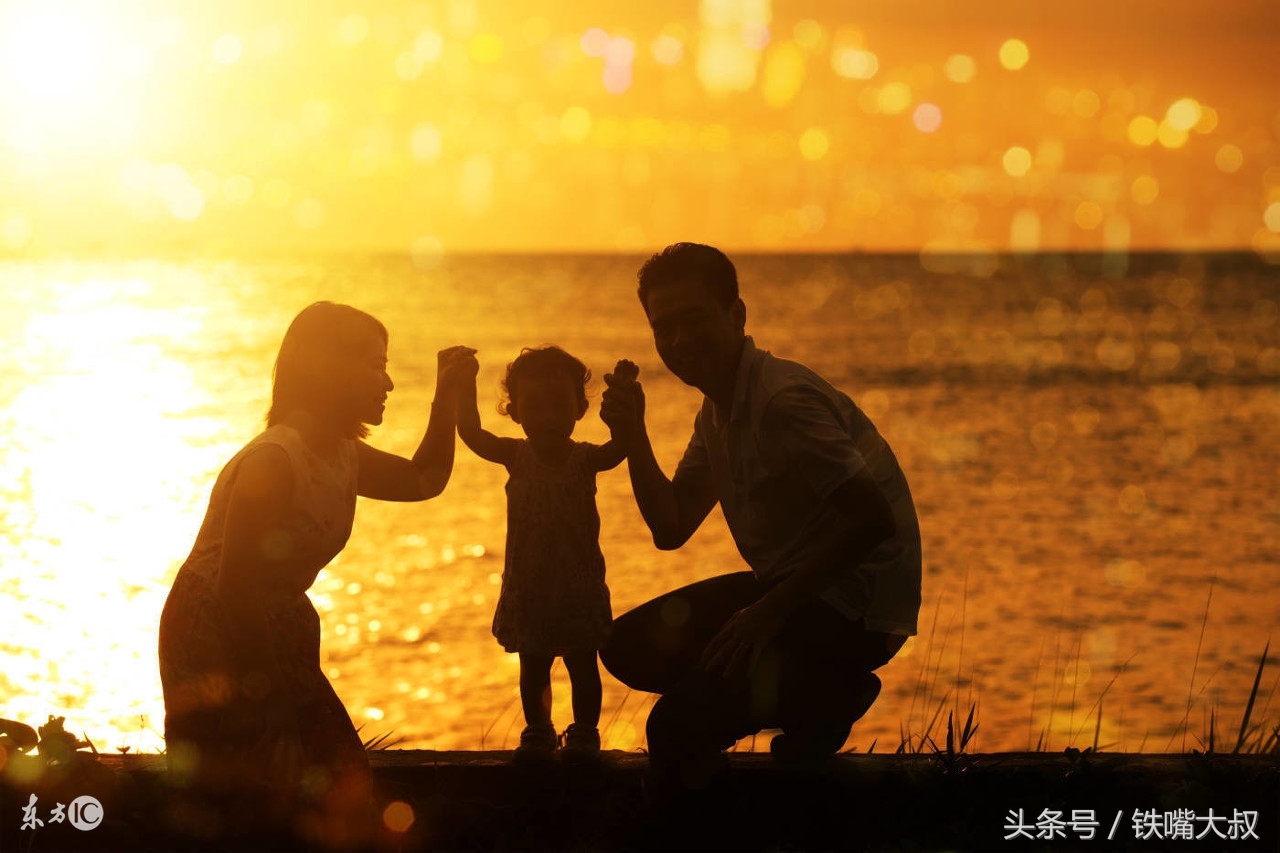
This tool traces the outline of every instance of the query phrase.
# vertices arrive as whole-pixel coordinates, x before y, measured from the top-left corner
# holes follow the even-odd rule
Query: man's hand
[[[600,417],[610,429],[612,440],[626,451],[630,451],[636,438],[644,433],[645,396],[642,387],[638,381],[638,366],[625,359],[618,362],[613,372],[603,376],[607,387],[602,397]]]
[[[758,601],[739,611],[729,619],[717,635],[711,639],[704,652],[701,663],[706,671],[720,674],[726,678],[748,675],[754,670],[766,645],[776,637],[784,625],[787,615],[775,600],[766,596]]]

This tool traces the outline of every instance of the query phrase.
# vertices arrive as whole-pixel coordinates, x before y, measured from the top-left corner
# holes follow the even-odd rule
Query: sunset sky
[[[807,250],[1251,248],[1280,254],[1280,18],[1273,0],[1175,0],[779,2],[740,0],[629,3],[549,2],[258,0],[251,2],[2,0],[0,15],[0,257],[47,253],[327,251],[406,251],[425,264],[447,251],[647,250],[678,239],[696,239],[736,250]]]

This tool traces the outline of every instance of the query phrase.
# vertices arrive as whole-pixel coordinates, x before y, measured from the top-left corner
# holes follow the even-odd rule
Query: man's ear
[[[745,304],[741,298],[737,298],[731,306],[731,316],[738,331],[743,332],[745,328],[746,314],[746,309]]]

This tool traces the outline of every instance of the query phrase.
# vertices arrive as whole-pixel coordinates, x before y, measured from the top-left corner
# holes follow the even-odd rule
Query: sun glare
[[[0,498],[0,510],[14,535],[0,542],[0,556],[15,594],[1,597],[0,617],[15,648],[39,649],[40,659],[6,650],[0,660],[19,690],[6,697],[6,716],[35,721],[52,712],[67,716],[98,740],[98,748],[159,749],[163,714],[154,659],[155,629],[175,560],[185,553],[202,514],[209,481],[228,452],[222,433],[227,423],[215,418],[180,417],[210,402],[188,365],[167,356],[158,342],[188,340],[201,335],[202,321],[191,313],[157,307],[145,281],[122,280],[44,284],[43,307],[25,318],[17,357],[23,365],[39,365],[41,379],[23,386],[0,415],[6,443],[0,475],[19,489]]]
[[[12,134],[39,143],[43,149],[52,144],[91,142],[120,135],[121,118],[130,115],[130,92],[136,95],[150,60],[144,48],[123,38],[124,23],[104,16],[107,4],[72,3],[17,3],[0,7],[0,114],[7,114]]]

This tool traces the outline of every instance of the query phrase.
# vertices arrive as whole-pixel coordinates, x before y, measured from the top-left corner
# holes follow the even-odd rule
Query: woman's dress
[[[208,787],[228,789],[263,784],[268,789],[304,789],[314,796],[367,789],[369,770],[362,743],[345,709],[320,668],[320,618],[305,593],[323,567],[343,548],[350,534],[356,501],[357,461],[355,441],[343,441],[334,462],[316,456],[291,426],[275,425],[254,438],[226,464],[215,482],[206,515],[190,555],[180,569],[164,606],[159,633],[160,671],[166,707],[166,749],[173,772]],[[228,638],[239,630],[234,609],[225,608],[216,591],[222,558],[222,539],[231,492],[244,459],[270,445],[284,450],[293,472],[293,491],[285,528],[272,538],[270,547],[289,549],[296,555],[279,577],[265,578],[261,593],[270,639],[286,684],[266,685],[263,676],[240,671],[232,656]]]

